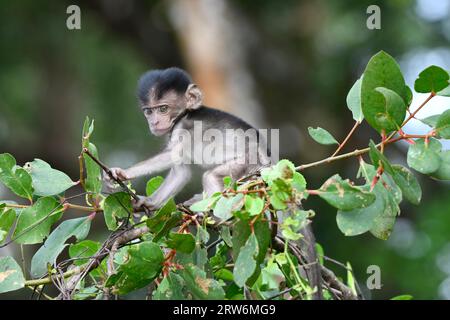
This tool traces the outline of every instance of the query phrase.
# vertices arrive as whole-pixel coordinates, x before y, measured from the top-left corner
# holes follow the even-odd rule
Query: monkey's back
[[[203,129],[213,128],[222,129],[241,129],[246,130],[255,128],[243,120],[229,113],[216,109],[205,106],[203,106],[195,110],[190,111],[186,117],[186,120],[195,121],[203,121],[206,126],[208,126]]]

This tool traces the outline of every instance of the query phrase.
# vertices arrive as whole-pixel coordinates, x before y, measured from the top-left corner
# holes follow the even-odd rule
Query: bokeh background
[[[450,69],[450,0],[331,1],[263,0],[256,1],[218,0],[135,1],[129,0],[43,1],[24,0],[0,2],[0,153],[8,152],[14,155],[20,165],[39,157],[77,180],[79,176],[77,157],[80,151],[82,121],[87,115],[96,120],[93,141],[99,149],[101,159],[110,166],[126,167],[155,153],[162,147],[163,141],[151,136],[137,105],[135,90],[138,76],[149,69],[177,66],[187,69],[203,90],[207,105],[235,113],[259,128],[280,128],[280,155],[300,164],[322,159],[334,151],[333,147],[319,146],[307,134],[307,126],[323,126],[341,141],[354,123],[345,103],[346,94],[363,70],[369,58],[379,50],[385,50],[399,61],[408,85],[412,86],[418,73],[431,63]],[[367,298],[386,299],[399,294],[411,294],[417,299],[450,299],[450,185],[417,175],[423,188],[423,202],[417,207],[404,203],[393,234],[388,241],[379,240],[368,234],[346,238],[337,228],[334,210],[320,201],[310,200],[307,207],[316,210],[314,225],[317,239],[325,249],[325,254],[342,262],[350,261]],[[354,179],[358,161],[350,159],[303,171],[310,187],[315,188],[335,172]],[[365,147],[370,138],[379,139],[373,130],[363,124],[345,150]],[[382,290],[364,290],[368,265],[380,265]],[[81,9],[81,30],[67,30],[66,7],[76,3]],[[370,30],[366,27],[367,7],[375,3],[381,7],[381,30]],[[417,116],[424,117],[450,108],[450,99],[438,98]],[[406,145],[388,147],[388,156],[396,163],[405,163]],[[182,200],[200,189],[200,180],[197,176],[177,198]],[[11,245],[0,250],[0,255],[14,255],[20,262],[20,249]],[[0,185],[0,199],[15,199],[4,186]],[[411,133],[422,129],[416,120],[406,129]],[[31,293],[25,289],[8,297],[23,298]],[[37,247],[27,247],[24,254],[29,260]],[[107,235],[93,231],[90,237],[99,241]],[[425,98],[416,93],[414,107]],[[103,221],[97,218],[95,229],[103,229]],[[344,270],[330,265],[340,276],[345,276]],[[146,179],[138,182],[141,192]]]

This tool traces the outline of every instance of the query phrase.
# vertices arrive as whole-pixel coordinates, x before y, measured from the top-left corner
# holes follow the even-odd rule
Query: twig
[[[338,148],[336,150],[332,155],[332,157],[336,156],[342,148],[343,148],[350,138],[355,131],[358,126],[359,126],[361,122],[357,121],[356,121],[353,127],[343,141],[343,142],[339,144]]]
[[[124,182],[119,179],[115,178],[110,169],[93,155],[90,152],[87,148],[83,148],[83,153],[87,154],[88,156],[102,168],[108,176],[120,185],[123,189],[125,191],[136,201],[139,201],[139,197],[131,190],[126,186]],[[146,214],[146,215],[150,216],[150,211],[144,204],[143,206],[144,210]]]

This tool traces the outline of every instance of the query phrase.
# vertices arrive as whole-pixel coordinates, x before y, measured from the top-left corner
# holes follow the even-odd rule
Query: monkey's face
[[[150,95],[149,103],[141,107],[147,120],[151,133],[156,136],[161,136],[167,134],[172,128],[174,124],[174,121],[179,114],[186,108],[186,99],[184,95],[180,95],[173,91],[169,91],[158,100],[152,93]]]

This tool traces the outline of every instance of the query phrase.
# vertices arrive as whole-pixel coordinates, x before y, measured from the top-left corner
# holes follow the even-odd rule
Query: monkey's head
[[[170,131],[178,119],[184,115],[187,111],[199,108],[202,104],[202,93],[198,87],[193,83],[191,77],[184,70],[177,68],[170,68],[166,69],[149,71],[142,75],[138,83],[138,97],[141,108],[147,120],[151,133],[157,136],[162,136]]]

